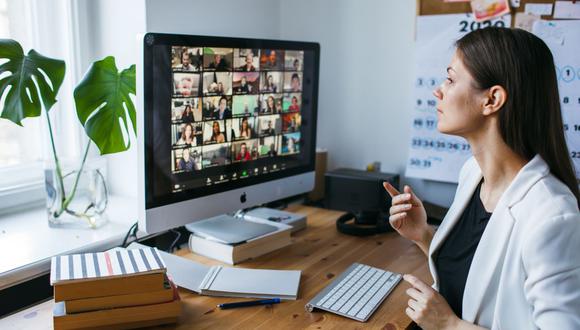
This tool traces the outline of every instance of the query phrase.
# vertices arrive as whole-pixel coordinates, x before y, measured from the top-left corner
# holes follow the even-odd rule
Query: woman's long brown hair
[[[455,42],[463,63],[475,80],[476,88],[486,89],[496,85],[502,86],[507,92],[508,97],[499,115],[499,127],[501,135],[505,142],[512,150],[525,159],[530,160],[538,153],[548,165],[552,174],[564,183],[571,191],[580,204],[580,194],[572,163],[565,139],[555,67],[552,54],[546,44],[539,38],[525,30],[517,29],[491,27],[473,31]]]

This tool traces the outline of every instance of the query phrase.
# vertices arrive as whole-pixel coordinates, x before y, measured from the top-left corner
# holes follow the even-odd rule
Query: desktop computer
[[[141,52],[137,69],[139,176],[139,229],[151,234],[184,225],[204,219],[311,191],[314,185],[314,175],[318,82],[320,48],[317,43],[273,40],[148,33],[140,38],[139,45]]]

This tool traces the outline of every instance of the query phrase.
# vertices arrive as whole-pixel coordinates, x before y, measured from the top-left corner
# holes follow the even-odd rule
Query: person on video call
[[[236,93],[251,93],[251,85],[247,84],[247,78],[244,76],[242,76],[240,82],[240,87],[239,85],[236,89]]]
[[[277,152],[274,144],[273,142],[269,147],[269,152],[268,150],[267,154],[269,157],[277,156]]]
[[[275,113],[281,113],[283,112],[282,99],[283,98],[277,98],[275,101]]]
[[[405,313],[424,329],[482,329],[580,329],[580,230],[579,189],[565,139],[553,56],[543,41],[525,30],[491,27],[472,31],[457,41],[455,53],[447,70],[448,78],[433,92],[437,100],[438,131],[463,137],[469,142],[473,155],[461,168],[455,199],[437,232],[427,224],[426,211],[419,197],[407,185],[401,193],[385,181],[384,186],[392,197],[389,222],[402,236],[411,240],[428,256],[431,273],[434,280],[433,287],[408,274],[403,278],[413,286],[406,291],[410,298]]]
[[[291,77],[291,85],[290,87],[292,92],[297,92],[301,91],[301,87],[300,78],[298,74],[297,73],[293,73]]]
[[[184,48],[181,53],[181,64],[176,67],[176,69],[186,71],[194,71],[195,69],[193,65],[191,63],[191,54],[186,50],[188,49]]]
[[[263,90],[265,92],[269,92],[276,93],[277,91],[277,86],[274,82],[274,80],[273,75],[267,75],[266,81]]]
[[[225,141],[225,137],[223,133],[221,131],[220,125],[218,121],[214,121],[212,125],[212,134],[209,140],[209,142],[214,143],[224,143]]]
[[[293,68],[295,71],[299,71],[300,69],[300,63],[298,59],[295,59],[293,62]]]
[[[242,119],[240,131],[240,138],[246,139],[250,139],[252,136],[252,131],[250,127],[249,126],[248,119],[249,118],[245,117]]]
[[[253,64],[253,61],[254,55],[252,52],[248,52],[245,57],[245,64],[240,67],[239,68],[240,71],[244,71],[251,72],[256,71],[256,69]]]
[[[225,94],[224,87],[222,82],[218,82],[217,85],[216,90],[215,92],[219,95],[223,95]]]
[[[213,116],[217,119],[228,119],[232,117],[232,115],[231,111],[227,106],[227,98],[223,95],[219,100],[218,104],[218,108],[214,111],[215,115]]]
[[[228,68],[228,64],[225,58],[221,57],[223,56],[219,54],[215,54],[214,57],[214,61],[210,63],[209,67],[210,69],[221,70],[227,70]]]
[[[243,143],[241,143],[240,150],[236,156],[236,161],[246,161],[251,160],[251,155],[249,151],[248,153],[247,147],[245,142]]]
[[[300,110],[298,103],[298,100],[296,96],[293,96],[291,100],[291,104],[288,109],[291,112],[296,112]]]
[[[190,123],[186,123],[188,124],[184,124],[181,128],[181,132],[180,137],[176,144],[181,145],[196,146],[197,144],[196,137],[195,139],[193,125]]]
[[[254,115],[258,115],[261,111],[262,110],[261,106],[262,102],[259,95],[257,96],[256,97],[256,106],[254,108]]]
[[[193,87],[193,79],[190,77],[183,77],[179,80],[175,80],[175,92],[177,95],[184,96],[189,96],[193,95],[194,92]]]
[[[181,115],[181,120],[184,122],[192,122],[194,121],[194,117],[192,109],[190,104],[187,104]]]
[[[273,125],[272,120],[267,120],[267,126],[262,132],[263,135],[274,135],[275,133],[275,129],[271,126]]]
[[[194,164],[194,160],[191,156],[190,158],[190,153],[188,149],[184,149],[183,152],[183,157],[180,159],[179,164],[179,168],[184,171],[189,172],[193,170],[194,170],[195,165]]]
[[[275,110],[275,100],[273,96],[271,94],[266,100],[266,107],[262,109],[262,113],[273,113]]]

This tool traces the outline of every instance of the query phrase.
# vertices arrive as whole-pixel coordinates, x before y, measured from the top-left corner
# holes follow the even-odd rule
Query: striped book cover
[[[66,255],[52,257],[51,262],[51,274],[50,279],[51,285],[81,281],[99,278],[105,278],[121,276],[129,276],[139,274],[165,272],[166,268],[157,248],[145,248],[143,249],[117,249],[104,252]]]

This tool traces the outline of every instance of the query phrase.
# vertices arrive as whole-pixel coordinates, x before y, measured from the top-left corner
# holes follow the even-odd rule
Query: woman
[[[273,96],[271,95],[267,98],[266,102],[266,106],[263,110],[262,112],[265,113],[273,113],[275,110],[275,100]]]
[[[192,124],[188,123],[183,126],[182,125],[180,137],[176,144],[179,145],[183,145],[196,146],[197,144],[196,139],[194,135],[194,130]]]
[[[274,79],[272,75],[267,75],[267,77],[263,91],[268,92],[276,93],[277,91],[277,87],[275,83],[274,84]]]
[[[300,110],[299,108],[298,101],[296,96],[293,96],[291,100],[291,104],[288,109],[291,112],[296,112]]]
[[[434,281],[433,288],[411,275],[403,276],[413,287],[407,290],[409,297],[407,315],[425,329],[478,329],[482,327],[497,329],[580,329],[580,221],[578,184],[574,174],[565,141],[553,58],[545,43],[525,30],[501,28],[486,28],[469,33],[456,43],[457,49],[449,67],[447,80],[433,92],[437,98],[438,128],[442,133],[462,136],[469,142],[474,156],[461,169],[455,200],[437,232],[427,225],[425,209],[419,199],[407,185],[402,194],[385,182],[385,187],[392,197],[390,224],[403,236],[415,242],[427,256]]]
[[[183,122],[189,123],[194,121],[194,117],[191,105],[187,104],[181,115],[181,118]]]
[[[241,124],[240,133],[240,139],[250,139],[252,136],[252,131],[248,123],[248,118],[246,117],[245,116],[242,120]]]
[[[217,143],[223,143],[225,142],[225,138],[223,133],[221,133],[219,123],[216,121],[214,121],[212,127],[212,135],[210,139],[210,142]]]

